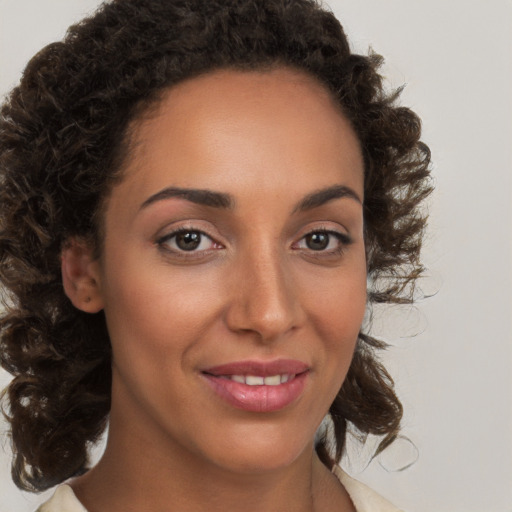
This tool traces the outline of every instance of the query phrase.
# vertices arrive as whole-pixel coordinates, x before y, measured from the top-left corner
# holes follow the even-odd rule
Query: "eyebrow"
[[[228,209],[232,209],[235,203],[233,197],[229,194],[203,189],[195,189],[175,187],[167,187],[151,196],[142,203],[140,210],[144,209],[156,202],[172,198],[181,198],[194,203],[215,208]],[[349,187],[342,185],[334,185],[327,188],[316,191],[304,197],[293,209],[293,213],[302,212],[316,208],[333,200],[347,197],[353,199],[362,205],[362,201],[356,192]]]
[[[234,206],[234,199],[228,194],[212,191],[205,189],[196,189],[172,187],[168,187],[158,192],[151,196],[142,203],[140,210],[141,210],[158,201],[165,200],[171,198],[181,198],[194,203],[215,208],[230,209]]]
[[[356,192],[349,187],[342,185],[334,185],[327,188],[319,190],[309,194],[300,201],[294,209],[294,213],[307,211],[323,205],[333,200],[347,197],[355,200],[362,205],[362,200]]]

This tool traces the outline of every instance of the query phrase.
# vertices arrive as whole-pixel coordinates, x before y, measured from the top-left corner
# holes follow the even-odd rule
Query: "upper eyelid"
[[[154,236],[155,241],[171,237],[182,232],[190,231],[199,232],[204,235],[214,240],[217,240],[217,235],[213,233],[213,229],[209,229],[205,227],[203,221],[179,221],[171,223],[161,229],[159,229],[158,233]]]
[[[309,235],[317,233],[323,233],[334,236],[336,238],[344,245],[348,245],[354,242],[353,241],[352,237],[348,234],[340,232],[336,230],[330,229],[313,229],[307,232],[300,237],[295,243],[299,242]]]
[[[317,225],[300,230],[300,235],[297,239],[301,239],[309,234],[319,232],[330,233],[334,235],[338,235],[341,237],[353,239],[349,230],[342,225],[336,222],[335,224],[340,227],[334,227],[333,223],[321,222]]]
[[[178,228],[167,233],[157,237],[155,241],[157,244],[165,242],[175,237],[181,233],[192,232],[197,232],[211,240],[212,242],[220,244],[222,242],[218,242],[216,238],[205,231],[201,229],[193,228],[188,228]]]

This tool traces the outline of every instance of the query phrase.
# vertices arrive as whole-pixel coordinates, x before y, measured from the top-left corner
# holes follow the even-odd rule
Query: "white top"
[[[357,512],[403,512],[396,507],[380,495],[364,484],[354,479],[347,474],[338,466],[334,466],[333,473],[340,481],[347,491],[352,501]]]
[[[401,512],[401,511],[370,488],[358,481],[352,478],[337,466],[335,466],[332,473],[339,479],[347,491],[355,507],[357,512]],[[36,512],[87,512],[83,505],[79,502],[70,486],[65,483],[57,488],[52,498],[38,508]]]

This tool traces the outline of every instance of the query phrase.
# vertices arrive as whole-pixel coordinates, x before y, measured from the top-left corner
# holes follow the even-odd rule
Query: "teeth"
[[[252,386],[255,385],[264,385],[264,377],[247,375],[245,378],[245,383]]]
[[[227,377],[236,382],[252,386],[262,385],[275,386],[285,383],[292,379],[295,375],[286,374],[279,375],[268,376],[266,377],[250,375],[232,375]]]
[[[282,382],[281,381],[280,375],[274,375],[276,376],[271,376],[265,377],[264,382],[265,385],[274,386],[278,385]]]

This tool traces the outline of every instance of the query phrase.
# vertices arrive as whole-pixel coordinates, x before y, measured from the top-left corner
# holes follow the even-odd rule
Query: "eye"
[[[157,244],[161,247],[169,251],[177,253],[184,252],[189,252],[187,253],[207,251],[213,249],[220,248],[221,246],[205,233],[199,230],[189,229],[181,229],[181,230],[170,233],[157,240]]]
[[[299,240],[296,246],[297,249],[303,249],[317,252],[336,253],[340,253],[346,245],[351,244],[351,239],[345,234],[334,231],[321,230],[317,230],[309,233]]]

